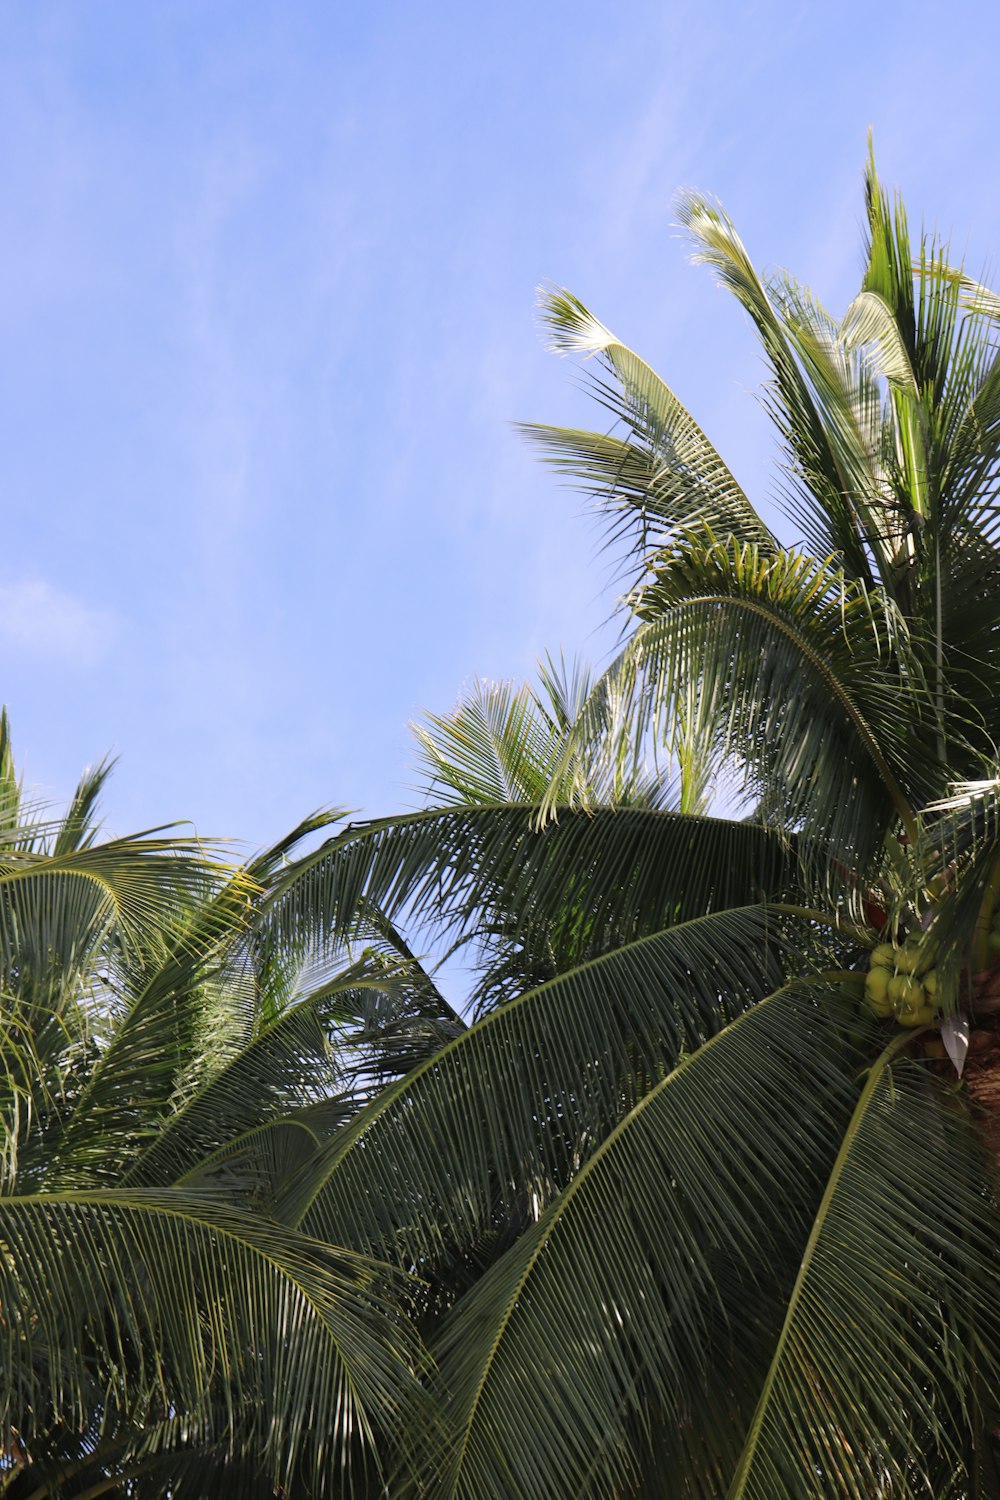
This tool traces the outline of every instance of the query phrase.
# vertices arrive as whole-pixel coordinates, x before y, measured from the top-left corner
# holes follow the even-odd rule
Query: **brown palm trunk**
[[[991,1159],[1000,1166],[1000,965],[973,976],[972,1027],[963,1075],[963,1081],[975,1114],[982,1138]]]

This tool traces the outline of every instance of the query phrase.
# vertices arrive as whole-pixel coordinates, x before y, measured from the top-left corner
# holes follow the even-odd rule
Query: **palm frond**
[[[954,1466],[962,1463],[964,1433],[947,1424],[948,1392],[960,1402],[974,1372],[995,1399],[1000,1390],[1000,1371],[994,1353],[1000,1328],[995,1296],[1000,1222],[981,1151],[968,1118],[917,1063],[899,1056],[901,1043],[896,1040],[873,1068],[846,1131],[809,1236],[774,1353],[728,1494],[730,1500],[771,1500],[780,1492],[866,1500],[882,1492],[905,1497],[922,1494],[928,1454],[942,1453]]]
[[[687,192],[678,199],[678,218],[694,243],[693,260],[712,266],[721,284],[733,293],[753,321],[774,375],[766,403],[785,444],[792,473],[801,481],[800,507],[811,510],[817,531],[828,539],[828,550],[837,553],[848,576],[868,585],[874,581],[862,523],[853,504],[851,482],[798,361],[796,351],[763,278],[758,274],[732,223],[719,204],[698,193]]]
[[[266,917],[276,943],[304,927],[329,934],[352,933],[367,900],[393,922],[419,910],[423,923],[461,935],[508,922],[527,942],[534,927],[547,935],[584,926],[590,952],[698,913],[780,895],[794,888],[794,852],[776,834],[735,819],[691,817],[639,808],[558,809],[558,820],[538,829],[538,804],[431,808],[417,813],[351,825],[277,881]]]
[[[931,714],[918,654],[910,650],[905,624],[884,597],[869,591],[830,566],[787,553],[772,559],[710,537],[692,538],[659,561],[653,582],[637,596],[635,609],[643,622],[596,688],[575,732],[616,755],[651,728],[670,750],[679,731],[673,703],[696,683],[704,752],[718,764],[733,763],[741,770],[746,791],[781,828],[801,830],[824,854],[860,871],[867,869],[888,828],[898,817],[915,841],[914,806],[941,781],[931,731],[921,737],[920,714]],[[907,672],[907,694],[898,692],[900,668]]]
[[[624,345],[569,292],[557,288],[540,292],[541,317],[557,353],[597,357],[605,376],[592,380],[593,393],[625,429],[626,437],[523,423],[519,431],[540,447],[548,462],[583,488],[611,518],[611,537],[628,536],[640,555],[652,544],[668,543],[676,529],[703,522],[752,542],[763,550],[773,548],[775,541],[718,453],[678,398],[634,352]]]
[[[79,848],[58,855],[27,853],[12,849],[0,851],[0,970],[9,989],[36,990],[43,998],[105,956],[102,945],[110,937],[127,962],[142,962],[166,942],[182,938],[190,909],[210,896],[222,882],[224,869],[197,840],[157,837],[155,832]]]
[[[342,1493],[343,1465],[356,1441],[370,1447],[378,1430],[391,1431],[414,1394],[414,1342],[397,1308],[399,1282],[388,1269],[193,1193],[112,1192],[0,1198],[0,1298],[4,1309],[0,1340],[5,1378],[0,1395],[0,1430],[19,1429],[30,1449],[30,1423],[50,1411],[77,1428],[87,1429],[96,1407],[107,1434],[170,1413],[186,1413],[194,1424],[203,1423],[233,1454],[252,1449],[279,1484],[304,1457],[317,1494]]]
[[[50,1143],[50,1182],[77,1186],[113,1182],[135,1155],[142,1135],[163,1122],[207,1045],[203,1013],[212,1000],[203,988],[236,936],[244,930],[256,887],[238,870],[222,888],[187,915],[187,923],[177,931],[167,930],[157,962],[141,962],[134,976],[134,989],[119,1000],[119,1014],[113,1033],[91,1069],[55,1142]]]
[[[721,1431],[738,1425],[738,1409],[727,1410],[728,1392],[715,1390],[718,1347],[756,1343],[754,1331],[741,1326],[745,1302],[764,1266],[782,1263],[807,1233],[810,1201],[819,1195],[829,1163],[831,1126],[846,1125],[856,1093],[852,1073],[857,1057],[844,1047],[843,1014],[834,998],[838,982],[812,981],[784,988],[741,1016],[677,1065],[639,1100],[516,1244],[453,1310],[434,1349],[456,1432],[447,1448],[429,1453],[424,1494],[481,1499],[585,1493],[611,1497],[641,1470],[643,1455],[630,1442],[629,1419],[644,1403],[656,1402],[662,1423],[655,1441],[674,1448],[694,1409],[712,1401]]]
[[[101,792],[114,766],[114,759],[106,756],[97,766],[86,771],[76,787],[68,810],[59,829],[52,847],[52,853],[57,858],[93,844],[97,831],[94,817]]]
[[[201,1085],[162,1126],[155,1138],[122,1177],[122,1185],[157,1186],[170,1184],[226,1145],[230,1140],[289,1113],[323,1101],[330,1093],[345,1092],[353,1085],[356,1069],[372,1066],[367,1056],[356,1056],[364,1047],[363,1033],[359,1040],[357,1024],[365,1016],[368,995],[393,998],[393,990],[406,989],[407,970],[397,968],[396,973],[360,962],[292,1006],[218,1069],[212,1069]]]
[[[541,678],[541,692],[527,684],[477,682],[465,691],[450,715],[426,715],[424,723],[412,726],[419,747],[426,797],[436,805],[483,805],[540,803],[547,795],[560,802],[570,800],[576,787],[585,786],[588,802],[612,806],[668,806],[674,789],[669,778],[658,774],[656,768],[634,763],[624,757],[610,764],[582,743],[572,750],[567,764],[564,753],[576,718],[584,708],[590,691],[589,675],[577,670],[569,698],[565,685],[554,674],[551,662]]]
[[[467,1243],[489,1225],[498,1195],[513,1210],[538,1211],[649,1084],[672,1067],[683,1050],[692,1049],[782,981],[790,951],[818,962],[823,951],[810,925],[757,906],[705,916],[615,949],[494,1010],[368,1105],[305,1171],[282,1200],[282,1215],[321,1236],[335,1234],[348,1244],[418,1265],[448,1241]]]

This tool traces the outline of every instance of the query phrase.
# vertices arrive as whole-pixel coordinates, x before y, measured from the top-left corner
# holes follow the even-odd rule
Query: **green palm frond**
[[[117,1013],[112,1033],[95,1060],[55,1140],[49,1143],[50,1180],[74,1186],[113,1182],[136,1153],[139,1137],[163,1122],[180,1092],[190,1085],[192,1069],[202,1057],[206,1043],[205,1012],[214,999],[206,984],[226,955],[227,948],[245,928],[256,886],[239,870],[196,909],[187,911],[184,926],[174,919],[177,930],[165,929],[157,962],[142,961],[135,971],[119,974],[121,992],[114,995]]]
[[[0,827],[3,845],[6,846],[12,835],[16,836],[21,820],[22,785],[16,769],[11,739],[9,713],[5,704],[0,712]]]
[[[325,1146],[331,1137],[352,1118],[364,1100],[351,1093],[339,1095],[328,1094],[318,1101],[284,1114],[274,1115],[261,1124],[231,1137],[215,1150],[206,1150],[174,1184],[185,1191],[206,1189],[226,1201],[258,1208],[271,1217],[276,1202],[296,1174]],[[144,1181],[151,1177],[147,1163],[142,1163]]]
[[[612,538],[632,535],[642,549],[668,542],[677,529],[703,523],[722,531],[729,531],[765,550],[775,547],[773,537],[711,443],[676,396],[634,352],[615,338],[578,300],[565,290],[543,290],[539,296],[543,322],[557,353],[596,357],[605,375],[592,380],[593,393],[627,432],[626,437],[522,423],[520,431],[540,447],[550,464],[595,498],[610,517]]]
[[[378,1429],[391,1432],[414,1393],[414,1342],[397,1309],[398,1283],[388,1268],[315,1242],[272,1222],[213,1202],[203,1195],[131,1191],[0,1198],[0,1297],[4,1310],[0,1338],[5,1378],[0,1396],[0,1430],[18,1429],[30,1450],[32,1414],[53,1413],[69,1424],[86,1429],[97,1406],[101,1429],[113,1437],[169,1413],[184,1412],[235,1453],[252,1450],[278,1483],[304,1458],[316,1494],[341,1493],[342,1468],[356,1442],[370,1446]]]
[[[267,916],[275,942],[304,923],[329,934],[354,932],[358,911],[367,899],[392,921],[418,910],[424,922],[462,934],[511,920],[527,939],[534,925],[549,935],[563,924],[575,929],[585,915],[587,943],[592,951],[697,913],[788,893],[794,886],[794,855],[776,834],[735,819],[684,816],[641,808],[558,809],[558,820],[538,829],[538,804],[430,808],[417,813],[351,825],[291,870],[276,885]]]
[[[685,193],[678,199],[678,218],[694,243],[694,260],[711,266],[723,286],[733,292],[750,317],[758,333],[774,377],[766,395],[766,404],[786,447],[790,469],[800,485],[797,510],[809,512],[813,519],[813,536],[824,538],[824,544],[812,546],[820,555],[837,554],[849,576],[869,585],[874,581],[862,523],[855,509],[850,474],[843,469],[841,458],[800,365],[795,346],[775,304],[772,291],[754,267],[734,227],[721,206],[699,193]]]
[[[121,1179],[123,1185],[157,1186],[170,1184],[224,1147],[232,1139],[290,1113],[324,1101],[330,1094],[344,1093],[353,1085],[355,1069],[368,1063],[358,1057],[357,1024],[370,994],[392,998],[393,990],[405,989],[407,975],[404,968],[391,972],[359,963],[291,1006],[258,1035],[244,1045],[221,1068],[213,1069],[198,1089],[184,1101]]]
[[[62,854],[28,853],[13,849],[0,850],[0,971],[8,988],[39,991],[44,996],[101,957],[104,940],[110,940],[128,962],[140,962],[162,949],[163,943],[182,939],[191,907],[207,899],[223,881],[224,869],[197,840],[158,837],[156,831],[89,847],[73,848]]]
[[[789,553],[770,559],[732,543],[694,537],[658,562],[653,582],[637,596],[635,608],[642,624],[595,689],[576,731],[616,755],[650,728],[671,750],[679,732],[673,702],[695,682],[704,753],[719,765],[735,762],[742,770],[745,790],[780,827],[802,830],[816,848],[858,870],[867,869],[889,826],[898,818],[916,839],[914,805],[940,782],[932,728],[921,735],[920,716],[931,712],[917,653],[911,649],[906,628],[890,604],[833,568]],[[906,697],[897,692],[901,668],[909,674]]]
[[[450,1314],[435,1350],[457,1431],[448,1449],[427,1455],[433,1482],[419,1493],[480,1499],[579,1493],[612,1496],[641,1466],[642,1454],[630,1449],[628,1419],[644,1401],[656,1400],[664,1427],[656,1440],[673,1447],[693,1408],[714,1400],[720,1430],[736,1427],[739,1417],[714,1390],[716,1350],[729,1344],[757,1346],[754,1331],[741,1326],[742,1304],[765,1266],[788,1259],[808,1232],[808,1205],[819,1195],[830,1164],[830,1132],[847,1124],[855,1095],[852,1051],[844,1046],[842,1013],[829,1003],[837,985],[818,981],[785,988],[746,1013],[677,1065],[638,1101],[529,1229]]]
[[[552,766],[559,753],[562,737],[555,725],[543,717],[529,687],[505,683],[475,683],[449,715],[427,715],[423,724],[413,725],[428,796],[436,803],[475,804],[529,803],[540,800],[551,779]]]
[[[820,962],[825,949],[811,925],[760,906],[708,915],[617,948],[497,1008],[370,1103],[305,1171],[282,1199],[281,1215],[321,1236],[334,1234],[357,1248],[417,1265],[447,1242],[467,1243],[489,1225],[497,1196],[514,1210],[542,1205],[596,1147],[609,1125],[629,1110],[648,1084],[741,1011],[774,989],[794,960]]]
[[[928,1453],[939,1451],[954,1466],[962,1465],[965,1428],[948,1424],[948,1394],[961,1406],[962,1392],[979,1380],[995,1402],[1000,1392],[1000,1369],[995,1354],[1000,1327],[995,1292],[1000,1263],[997,1247],[1000,1222],[981,1149],[967,1116],[933,1085],[924,1067],[900,1057],[897,1040],[873,1067],[839,1150],[802,1257],[778,1341],[728,1494],[729,1500],[770,1500],[781,1492],[866,1500],[883,1492],[904,1497],[925,1493],[920,1479]]]
[[[884,393],[886,356],[872,333],[873,306],[861,309],[857,298],[840,325],[821,307],[810,291],[785,274],[773,276],[768,292],[791,353],[795,357],[826,436],[826,444],[848,489],[850,510],[874,567],[873,572],[893,598],[900,572],[910,561],[905,549],[909,512],[909,503],[900,504],[899,493],[905,489],[898,430]],[[841,519],[815,503],[810,478],[794,456],[788,466],[788,504],[808,546],[819,556],[841,553],[838,528]]]
[[[569,801],[578,787],[585,786],[587,801],[608,806],[667,807],[675,790],[669,779],[658,775],[656,769],[632,763],[625,756],[609,765],[605,756],[593,754],[583,742],[565,754],[576,719],[590,696],[590,675],[577,668],[569,685],[551,662],[540,673],[540,688],[510,683],[473,683],[449,715],[426,715],[424,723],[412,726],[418,745],[427,799],[437,805],[539,804],[547,795],[560,802]]]
[[[92,845],[97,833],[94,817],[101,792],[114,766],[114,760],[108,756],[95,767],[85,772],[75,789],[70,805],[56,836],[52,848],[53,855],[58,857]]]

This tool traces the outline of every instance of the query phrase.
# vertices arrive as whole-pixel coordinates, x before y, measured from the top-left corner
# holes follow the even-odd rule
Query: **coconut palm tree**
[[[839,321],[788,275],[759,275],[719,205],[689,194],[679,210],[697,252],[750,315],[771,368],[764,399],[779,432],[791,543],[781,542],[670,388],[567,292],[545,293],[542,315],[559,352],[591,357],[595,393],[618,430],[527,429],[559,471],[590,492],[632,551],[627,640],[609,670],[561,716],[527,696],[485,689],[424,731],[437,802],[405,818],[345,826],[298,872],[299,890],[334,913],[360,890],[393,920],[417,908],[460,942],[485,934],[476,1022],[375,1095],[283,1186],[278,1208],[285,1221],[420,1276],[418,1310],[435,1360],[431,1384],[446,1427],[413,1431],[411,1492],[425,1496],[858,1497],[1000,1497],[1000,1222],[996,1194],[998,1082],[994,917],[1000,894],[1000,506],[1000,382],[996,306],[931,237],[912,247],[902,204],[890,201],[868,163],[866,273],[860,293]],[[722,785],[733,811],[713,817],[705,799]],[[671,775],[642,782],[652,754]]]
[[[332,939],[320,913],[297,899],[297,845],[337,815],[317,814],[276,846],[239,867],[221,861],[219,851],[166,830],[101,842],[93,814],[109,765],[85,775],[63,819],[28,804],[14,770],[6,713],[0,721],[0,1212],[0,1491],[6,1497],[242,1494],[380,1492],[380,1469],[416,1387],[417,1343],[404,1309],[398,1270],[287,1227],[273,1212],[279,1186],[357,1108],[365,1093],[456,1032],[432,985],[379,914],[362,902]]]

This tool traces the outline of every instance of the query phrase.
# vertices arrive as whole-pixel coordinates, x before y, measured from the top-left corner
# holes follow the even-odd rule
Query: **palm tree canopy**
[[[561,718],[539,693],[484,685],[420,732],[434,803],[412,818],[348,827],[314,857],[312,881],[328,894],[360,882],[389,913],[416,909],[459,941],[481,936],[480,1018],[365,1105],[289,1183],[282,1210],[291,1221],[422,1275],[435,1395],[448,1427],[415,1444],[413,1493],[438,1496],[903,1497],[996,1495],[1000,1357],[995,1291],[1000,1262],[995,1166],[980,1113],[994,1047],[990,932],[1000,887],[997,472],[999,447],[996,306],[929,235],[912,245],[902,205],[886,194],[868,162],[866,270],[858,296],[838,321],[787,274],[758,274],[723,209],[700,194],[683,197],[679,212],[696,250],[751,317],[770,368],[764,399],[778,430],[791,545],[779,540],[673,392],[569,292],[545,292],[542,317],[559,352],[583,356],[613,433],[526,427],[554,467],[592,496],[629,554],[626,641],[613,663]],[[705,800],[717,784],[730,787],[737,815],[711,817]],[[940,1037],[966,1070],[960,1085]]]
[[[32,1456],[78,1474],[135,1472],[151,1493],[210,1494],[231,1464],[249,1493],[324,1494],[339,1485],[423,1497],[675,1497],[995,1500],[1000,1491],[999,1133],[982,1107],[997,1090],[1000,924],[1000,614],[996,493],[1000,427],[999,305],[928,235],[918,245],[868,162],[866,268],[859,294],[838,320],[786,273],[759,274],[720,205],[691,193],[679,205],[695,251],[750,316],[770,369],[764,399],[778,431],[790,542],[778,537],[672,390],[567,291],[545,292],[542,316],[558,352],[583,357],[612,433],[530,426],[528,437],[600,507],[629,577],[622,650],[595,682],[549,662],[536,689],[484,683],[418,730],[428,805],[404,817],[332,822],[316,849],[290,841],[238,871],[161,833],[105,849],[87,833],[94,792],[84,785],[64,826],[26,831],[9,754],[0,755],[0,800],[9,830],[0,857],[0,959],[13,1004],[4,1039],[6,1197],[0,1197],[5,1356],[19,1372],[1,1420],[19,1443],[18,1413],[37,1409]],[[421,953],[430,939],[471,957],[470,1006],[451,1009]],[[191,1301],[147,1293],[145,1266],[195,1267]],[[206,1346],[253,1354],[206,1369]],[[710,811],[718,787],[732,799],[728,816]]]
[[[295,895],[295,851],[303,835],[329,825],[332,814],[308,820],[280,845],[235,868],[211,847],[168,830],[103,841],[93,818],[107,765],[83,778],[64,819],[29,805],[15,775],[6,713],[0,717],[0,1295],[2,1490],[5,1495],[103,1493],[123,1478],[176,1494],[193,1459],[200,1477],[245,1464],[245,1494],[273,1494],[276,1486],[339,1494],[350,1475],[359,1495],[384,1469],[404,1411],[420,1401],[418,1340],[405,1313],[403,1277],[388,1264],[298,1231],[273,1212],[279,1187],[356,1109],[373,1082],[450,1033],[434,987],[370,906],[357,909],[349,934],[336,942]],[[278,879],[283,881],[280,941],[271,897]]]

